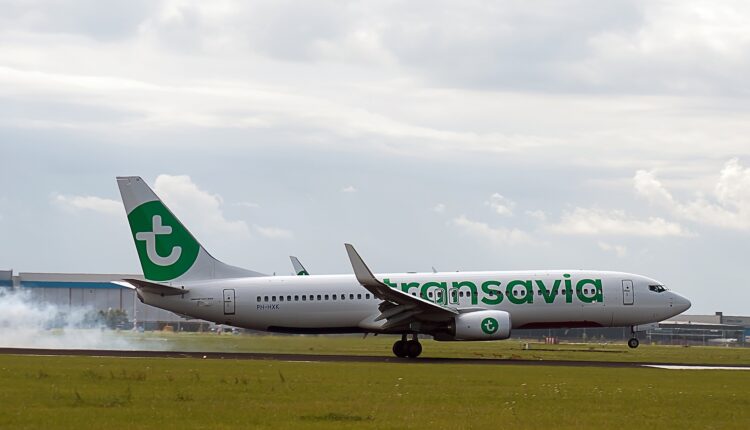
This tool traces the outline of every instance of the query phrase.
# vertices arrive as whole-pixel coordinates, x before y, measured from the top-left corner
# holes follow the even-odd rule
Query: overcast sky
[[[297,255],[312,273],[350,273],[343,242],[351,241],[375,271],[486,270],[581,268],[628,271],[656,278],[693,300],[692,313],[750,314],[750,286],[746,280],[750,250],[750,3],[743,1],[405,1],[110,1],[0,1],[0,270],[135,273],[141,271],[113,177],[138,174],[147,180],[211,253],[226,262],[268,273],[290,274],[288,255]]]

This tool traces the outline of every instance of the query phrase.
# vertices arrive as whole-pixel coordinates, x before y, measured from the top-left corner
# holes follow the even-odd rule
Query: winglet
[[[345,246],[356,278],[359,283],[376,297],[382,300],[391,302],[397,305],[404,305],[400,310],[411,312],[405,320],[423,311],[427,311],[433,313],[438,313],[444,316],[452,316],[458,313],[456,310],[436,304],[419,297],[410,295],[398,289],[385,284],[377,279],[351,244],[346,243]],[[388,324],[390,325],[403,322],[400,318],[396,323],[389,320]],[[383,317],[389,319],[392,315],[387,315]],[[414,309],[415,305],[419,310]]]
[[[352,245],[347,243],[345,245],[355,276],[360,284],[364,286],[379,286],[383,284],[379,281],[378,281],[357,252]]]

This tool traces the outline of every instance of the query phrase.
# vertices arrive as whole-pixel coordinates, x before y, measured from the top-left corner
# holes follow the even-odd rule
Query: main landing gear
[[[415,358],[419,356],[422,351],[422,347],[418,340],[417,334],[412,334],[412,340],[407,340],[407,334],[402,334],[402,339],[395,342],[392,349],[394,354],[398,357],[403,358],[407,357],[411,358]]]
[[[631,332],[632,338],[628,340],[628,346],[632,349],[636,349],[639,345],[639,341],[635,336],[635,332],[634,327],[631,327]]]

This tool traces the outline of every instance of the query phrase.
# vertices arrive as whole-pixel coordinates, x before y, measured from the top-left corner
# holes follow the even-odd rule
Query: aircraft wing
[[[148,293],[159,294],[166,296],[173,295],[179,295],[187,293],[189,290],[143,280],[135,279],[123,279],[123,282],[114,282],[114,283],[128,288],[140,290]]]
[[[459,313],[457,310],[434,303],[417,296],[413,296],[398,289],[392,288],[382,282],[375,277],[351,244],[345,244],[346,249],[358,282],[375,296],[386,303],[380,305],[381,314],[372,321],[376,322],[384,319],[388,321],[380,328],[387,329],[421,319],[429,314],[432,318],[450,318]]]

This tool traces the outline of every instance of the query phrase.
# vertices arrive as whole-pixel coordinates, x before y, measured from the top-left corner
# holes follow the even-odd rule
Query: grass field
[[[0,356],[0,429],[32,428],[183,429],[227,428],[468,428],[549,429],[615,428],[746,429],[750,426],[750,371],[684,371],[653,369],[419,364],[316,363],[183,359],[148,359]]]
[[[547,345],[531,342],[513,340],[493,342],[437,342],[425,339],[423,357],[450,357],[555,360],[575,360],[715,364],[741,364],[750,365],[750,348],[728,347],[695,347],[642,345],[633,351],[624,344],[571,344]],[[144,334],[122,334],[130,339],[134,347],[146,349],[164,349],[184,351],[253,352],[365,355],[392,355],[391,348],[396,336],[380,336],[363,339],[359,336],[283,336],[227,335],[184,333],[148,333]],[[524,349],[527,343],[530,349]]]

